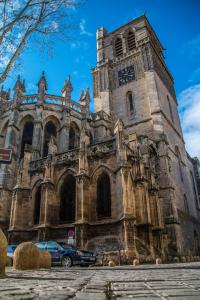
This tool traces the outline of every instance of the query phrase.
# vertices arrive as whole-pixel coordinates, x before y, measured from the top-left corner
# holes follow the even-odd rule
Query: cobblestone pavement
[[[101,268],[72,268],[68,270],[61,268],[54,268],[50,271],[41,270],[39,271],[27,271],[25,272],[15,271],[11,268],[7,268],[7,277],[0,280],[0,300],[12,299],[16,300],[23,299],[63,299],[101,300],[122,299],[136,299],[140,300],[147,299],[153,300],[160,299],[165,299],[178,300],[187,299],[191,300],[196,299],[200,300],[200,263],[187,263],[189,264],[158,265],[145,265],[135,267],[129,266],[125,267]]]

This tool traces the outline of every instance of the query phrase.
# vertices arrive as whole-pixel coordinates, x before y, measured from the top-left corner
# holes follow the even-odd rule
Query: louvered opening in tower
[[[135,34],[134,34],[131,30],[128,34],[127,38],[128,50],[129,51],[133,50],[136,46]]]
[[[122,55],[123,53],[122,40],[119,38],[117,38],[115,42],[115,51],[116,57],[118,57]]]

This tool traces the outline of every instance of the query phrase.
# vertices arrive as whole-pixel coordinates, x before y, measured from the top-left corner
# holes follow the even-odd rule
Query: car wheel
[[[82,264],[79,266],[84,267],[89,267],[91,265],[87,264]]]
[[[71,258],[68,256],[64,256],[62,259],[62,266],[67,268],[71,267],[73,263]]]

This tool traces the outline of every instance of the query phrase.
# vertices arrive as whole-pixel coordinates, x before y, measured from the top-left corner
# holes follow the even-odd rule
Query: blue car
[[[14,252],[17,247],[17,245],[11,244],[12,245],[8,245],[7,250],[7,256],[11,258],[13,262],[13,258]]]
[[[36,245],[40,251],[47,251],[51,254],[52,260],[52,264],[59,264],[63,266],[68,268],[72,266],[73,265],[85,265],[87,266],[95,263],[96,261],[96,256],[94,253],[86,251],[79,251],[75,249],[68,247],[61,246],[61,245],[54,241],[47,241],[45,242],[40,242],[36,243]]]

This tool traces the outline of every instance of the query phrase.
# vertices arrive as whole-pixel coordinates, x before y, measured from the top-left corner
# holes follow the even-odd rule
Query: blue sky
[[[200,0],[107,0],[88,0],[86,4],[73,11],[73,22],[77,23],[77,28],[71,35],[71,41],[62,41],[58,40],[54,42],[52,55],[48,56],[46,52],[42,54],[37,45],[33,44],[31,48],[25,51],[22,57],[22,67],[20,72],[26,80],[27,88],[27,92],[35,92],[37,88],[36,84],[40,77],[42,71],[45,71],[48,84],[48,93],[59,94],[67,75],[70,74],[74,88],[73,95],[73,99],[77,101],[83,88],[89,87],[92,93],[92,83],[91,68],[96,65],[96,40],[95,35],[98,27],[104,26],[109,32],[138,16],[145,13],[161,41],[166,50],[165,52],[166,62],[175,80],[175,87],[178,98],[181,103],[180,107],[181,117],[184,133],[189,135],[186,141],[188,150],[194,155],[200,155],[200,125],[197,117],[197,124],[191,124],[192,120],[185,122],[185,115],[188,110],[196,111],[196,101],[200,102]],[[191,133],[197,131],[195,138],[195,145],[190,146]],[[11,84],[17,75],[17,72],[8,80],[7,85]],[[191,101],[187,100],[192,97]]]

